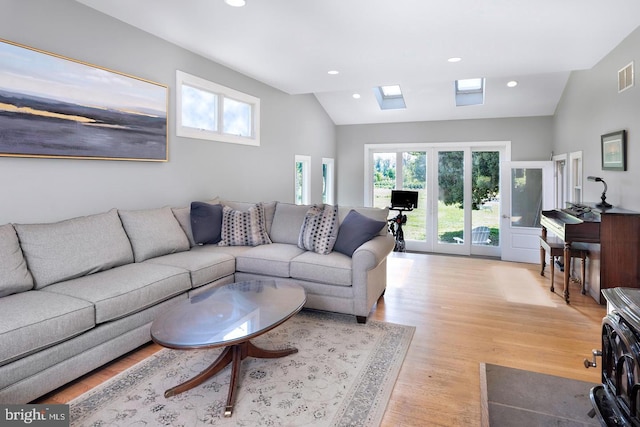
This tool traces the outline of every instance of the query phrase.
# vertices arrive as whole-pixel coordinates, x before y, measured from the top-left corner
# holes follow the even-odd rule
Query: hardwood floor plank
[[[557,285],[555,294],[549,291],[549,278],[540,276],[539,265],[512,263],[489,259],[427,254],[393,253],[388,260],[388,290],[371,313],[371,319],[416,326],[415,334],[401,370],[383,420],[382,426],[479,426],[481,420],[479,363],[490,363],[596,383],[600,381],[599,369],[584,369],[583,358],[590,358],[591,350],[600,347],[600,323],[607,310],[588,296],[581,295],[577,283],[571,286],[571,305],[565,305]],[[159,350],[160,346],[149,344],[40,399],[38,403],[65,403]],[[556,283],[562,283],[562,272],[556,271]]]

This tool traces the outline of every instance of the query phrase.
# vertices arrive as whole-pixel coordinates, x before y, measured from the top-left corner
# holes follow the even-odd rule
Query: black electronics
[[[416,191],[392,190],[391,195],[391,209],[403,209],[410,210],[414,209],[418,207],[418,192]]]

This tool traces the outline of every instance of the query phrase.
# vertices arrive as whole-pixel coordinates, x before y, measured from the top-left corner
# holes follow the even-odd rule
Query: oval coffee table
[[[265,333],[281,324],[301,310],[306,300],[305,291],[301,286],[290,282],[267,280],[258,280],[228,284],[204,292],[189,299],[178,303],[155,319],[151,327],[151,336],[154,341],[162,346],[174,349],[196,349],[225,347],[219,357],[207,368],[191,379],[166,391],[164,397],[170,397],[195,387],[219,372],[230,363],[232,367],[230,385],[224,416],[229,418],[232,414],[237,380],[241,363],[246,357],[267,358],[279,358],[298,352],[296,348],[277,350],[268,350],[257,347],[250,340]]]

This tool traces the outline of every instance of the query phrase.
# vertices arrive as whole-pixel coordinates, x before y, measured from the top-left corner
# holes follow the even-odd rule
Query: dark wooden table
[[[207,368],[191,379],[166,391],[164,397],[170,397],[195,387],[219,372],[228,365],[232,366],[230,386],[224,415],[229,418],[232,414],[237,381],[242,360],[247,357],[266,358],[279,358],[298,352],[296,348],[277,350],[265,350],[253,344],[249,340],[265,333],[281,324],[301,310],[306,300],[305,290],[295,283],[270,280],[259,280],[227,284],[205,292],[177,304],[157,318],[151,326],[151,337],[157,343],[165,347],[177,349],[225,348],[218,358]]]

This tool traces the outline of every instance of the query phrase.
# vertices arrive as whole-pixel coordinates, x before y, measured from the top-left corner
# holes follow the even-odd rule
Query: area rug
[[[555,426],[579,427],[600,425],[598,421],[588,416],[591,406],[589,395],[590,389],[596,384],[490,364],[480,364],[481,386],[481,399],[483,408],[482,427],[512,427]]]
[[[304,310],[278,327],[252,342],[267,349],[298,348],[298,353],[279,359],[245,359],[242,363],[233,415],[229,419],[223,416],[231,373],[229,366],[205,383],[171,398],[164,398],[164,391],[196,375],[216,358],[221,350],[162,350],[101,385],[70,402],[70,414],[72,426],[317,426],[375,426],[379,425],[414,332],[414,327],[370,320],[365,324],[357,324],[354,317]]]

